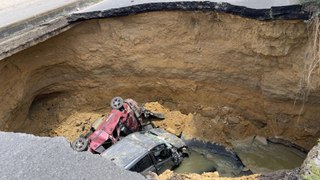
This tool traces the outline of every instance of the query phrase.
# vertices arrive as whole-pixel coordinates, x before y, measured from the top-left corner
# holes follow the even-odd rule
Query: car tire
[[[78,138],[74,141],[73,141],[71,145],[72,149],[73,149],[78,152],[86,151],[88,148],[88,146],[89,144],[87,139],[83,137],[80,137]]]
[[[117,109],[119,110],[123,105],[124,101],[121,97],[115,97],[111,100],[110,105],[112,109]]]

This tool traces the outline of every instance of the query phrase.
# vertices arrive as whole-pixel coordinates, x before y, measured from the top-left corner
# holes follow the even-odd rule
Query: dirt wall
[[[240,116],[241,123],[216,122],[231,133],[226,137],[236,139],[251,135],[258,135],[284,138],[310,149],[319,137],[320,115],[320,101],[319,74],[314,74],[315,88],[311,93],[309,100],[304,106],[302,113],[300,113],[301,103],[294,104],[299,83],[305,64],[308,40],[307,25],[301,21],[259,21],[222,13],[198,12],[151,12],[130,16],[86,21],[63,33],[44,42],[5,59],[0,62],[0,120],[1,130],[26,132],[40,134],[45,129],[51,129],[77,112],[108,112],[109,100],[114,96],[132,97],[139,102],[158,101],[166,107],[179,110],[187,114],[191,112],[208,118],[197,118],[207,124],[214,120],[219,112],[214,110],[227,107]],[[195,123],[191,134],[196,136],[201,127]],[[206,138],[214,141],[215,137],[209,134]],[[212,126],[209,131],[219,130]]]

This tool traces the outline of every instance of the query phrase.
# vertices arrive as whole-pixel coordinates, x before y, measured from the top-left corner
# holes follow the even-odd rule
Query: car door
[[[146,175],[146,173],[151,172],[149,171],[154,172],[156,173],[156,169],[154,165],[154,160],[153,162],[151,155],[149,153],[147,154],[142,158],[134,165],[130,168],[130,171],[134,171],[140,173],[144,175]]]
[[[165,170],[170,169],[174,166],[174,162],[173,161],[171,149],[170,149],[164,144],[162,144],[157,146],[151,150],[151,154],[155,162],[155,167],[158,174],[160,174],[164,172]]]

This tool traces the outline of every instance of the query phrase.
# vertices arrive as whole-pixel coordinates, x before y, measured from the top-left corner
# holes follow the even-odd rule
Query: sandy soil
[[[159,180],[186,180],[190,179],[195,180],[258,180],[260,175],[256,174],[248,176],[239,177],[235,178],[219,177],[219,175],[217,172],[198,174],[176,174],[169,170],[167,170],[158,177]]]
[[[185,128],[186,123],[193,120],[193,116],[191,113],[187,115],[181,113],[180,111],[170,110],[167,108],[166,108],[157,102],[149,102],[151,103],[146,103],[144,106],[145,108],[155,112],[159,112],[164,114],[165,115],[165,119],[163,120],[153,120],[152,122],[155,127],[160,127],[166,129],[167,131],[177,135],[178,136],[180,136]]]
[[[67,118],[60,124],[54,129],[51,131],[49,131],[49,135],[52,136],[63,136],[72,141],[79,137],[81,134],[85,134],[89,132],[90,129],[93,122],[98,118],[102,116],[101,114],[94,112],[90,113],[75,113],[70,116]],[[45,131],[42,135],[46,135]]]
[[[153,123],[156,127],[160,127],[179,136],[179,135],[183,134],[184,138],[188,139],[192,139],[194,138],[198,139],[212,142],[222,144],[230,148],[232,141],[245,138],[249,136],[256,130],[254,125],[249,121],[242,117],[235,112],[234,113],[232,108],[227,106],[215,108],[209,107],[203,107],[199,113],[190,113],[187,115],[175,110],[171,110],[163,106],[157,102],[151,102],[144,105],[146,108],[156,112],[160,112],[165,114],[166,119],[161,121],[153,121]]]

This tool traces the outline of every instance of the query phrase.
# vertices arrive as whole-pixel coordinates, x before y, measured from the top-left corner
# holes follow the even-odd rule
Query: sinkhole
[[[301,164],[305,156],[305,152],[314,146],[319,137],[320,97],[319,88],[312,90],[307,102],[296,98],[296,93],[299,89],[299,83],[303,72],[305,53],[308,49],[308,27],[302,20],[283,20],[261,21],[224,13],[192,11],[164,11],[162,12],[151,12],[128,16],[83,21],[67,31],[0,61],[0,95],[1,99],[0,110],[0,130],[27,133],[43,136],[64,136],[71,141],[87,130],[95,119],[110,112],[109,101],[115,96],[132,98],[141,104],[154,110],[166,113],[166,119],[154,124],[187,139],[193,139],[218,145],[226,149],[231,149],[245,166],[235,168],[227,163],[223,167],[223,158],[216,157],[211,148],[199,145],[191,148],[193,153],[189,161],[208,165],[197,170],[188,167],[188,160],[175,172],[198,173],[217,170],[221,174],[227,176],[238,176],[242,170],[250,170],[257,173],[297,167]],[[271,142],[266,145],[257,144],[253,137],[257,136],[289,143],[275,144]],[[271,168],[267,162],[273,156],[279,159],[271,163],[278,165]],[[248,144],[236,143],[249,138]],[[319,82],[320,76],[314,75],[315,82]],[[285,161],[291,158],[295,163]]]

